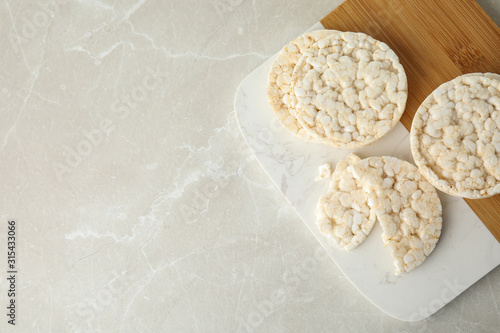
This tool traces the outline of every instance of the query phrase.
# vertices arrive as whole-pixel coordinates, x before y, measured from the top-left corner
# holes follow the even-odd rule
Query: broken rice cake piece
[[[387,157],[371,157],[360,161],[348,167],[348,171],[362,184],[368,205],[375,213],[377,218],[380,222],[383,230],[382,238],[385,246],[390,249],[394,262],[396,274],[411,271],[421,264],[434,249],[441,233],[442,223],[442,207],[435,188],[423,178],[416,166],[399,158]]]
[[[364,197],[363,190],[361,184],[356,180],[348,169],[349,165],[357,162],[361,159],[352,153],[346,158],[338,163],[331,177],[331,182],[328,192],[320,198],[316,208],[317,223],[322,233],[327,235],[336,247],[342,248],[348,251],[355,248],[364,241],[371,230],[376,220],[374,212],[368,205]]]

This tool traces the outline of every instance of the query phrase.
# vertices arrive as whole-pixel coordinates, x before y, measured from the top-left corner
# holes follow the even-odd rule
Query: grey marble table
[[[289,41],[334,9],[342,1],[174,0],[61,0],[19,1],[7,0],[0,2],[0,110],[0,167],[1,205],[0,244],[7,242],[7,220],[16,220],[16,328],[8,324],[4,314],[0,324],[0,332],[124,332],[488,332],[498,331],[500,324],[500,269],[496,269],[433,316],[418,323],[402,323],[384,314],[357,292],[332,262],[253,157],[240,135],[233,111],[233,98],[240,80]],[[500,0],[478,1],[496,22],[500,24]],[[0,301],[5,313],[10,285],[1,275]],[[7,274],[7,253],[2,249],[0,272]]]

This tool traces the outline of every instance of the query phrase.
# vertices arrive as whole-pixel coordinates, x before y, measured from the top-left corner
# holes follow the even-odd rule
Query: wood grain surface
[[[402,117],[401,122],[409,131],[414,114],[424,99],[441,84],[463,74],[477,72],[487,72],[500,73],[500,30],[482,9],[474,0],[348,0],[320,21],[325,28],[346,31],[364,32],[388,44],[398,55],[407,73],[409,94],[406,110]],[[464,199],[500,243],[500,194],[490,198],[475,200]]]

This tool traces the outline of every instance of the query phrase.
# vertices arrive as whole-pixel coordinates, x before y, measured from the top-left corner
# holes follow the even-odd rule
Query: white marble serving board
[[[328,162],[334,165],[352,151],[362,157],[389,155],[398,157],[413,163],[410,148],[408,131],[400,123],[386,136],[371,146],[356,150],[341,150],[318,144],[304,142],[290,134],[278,123],[268,103],[266,92],[267,76],[274,57],[267,61],[244,79],[238,89],[235,98],[235,111],[242,134],[261,165],[344,274],[362,294],[383,311],[395,318],[406,321],[418,321],[430,316],[500,264],[500,244],[462,199],[439,193],[443,206],[443,228],[441,237],[435,250],[421,266],[411,273],[395,277],[392,260],[389,251],[382,245],[381,228],[377,223],[368,238],[355,250],[347,252],[333,248],[315,224],[315,208],[317,200],[328,189],[328,181],[318,183],[314,180],[318,173],[318,166]],[[322,25],[318,23],[309,30],[323,29]]]

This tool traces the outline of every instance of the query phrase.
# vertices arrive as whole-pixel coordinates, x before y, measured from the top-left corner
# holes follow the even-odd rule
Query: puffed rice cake
[[[292,77],[293,91],[297,101],[293,114],[304,130],[317,141],[339,148],[357,148],[371,144],[387,134],[398,122],[405,109],[407,97],[407,79],[404,69],[395,53],[388,45],[362,33],[342,32],[329,35],[306,49],[296,65]]]
[[[295,97],[292,91],[291,81],[294,68],[304,51],[316,42],[329,35],[338,32],[334,30],[317,30],[312,32],[306,33],[293,40],[280,51],[272,65],[268,78],[267,94],[270,105],[277,119],[288,131],[302,139],[308,140],[312,139],[303,129],[291,111],[296,103]]]
[[[474,73],[460,76],[441,85],[428,96],[416,112],[412,125],[410,137],[412,154],[420,171],[430,183],[440,190],[451,195],[474,199],[483,198],[500,193],[500,81],[498,75],[489,73]]]

